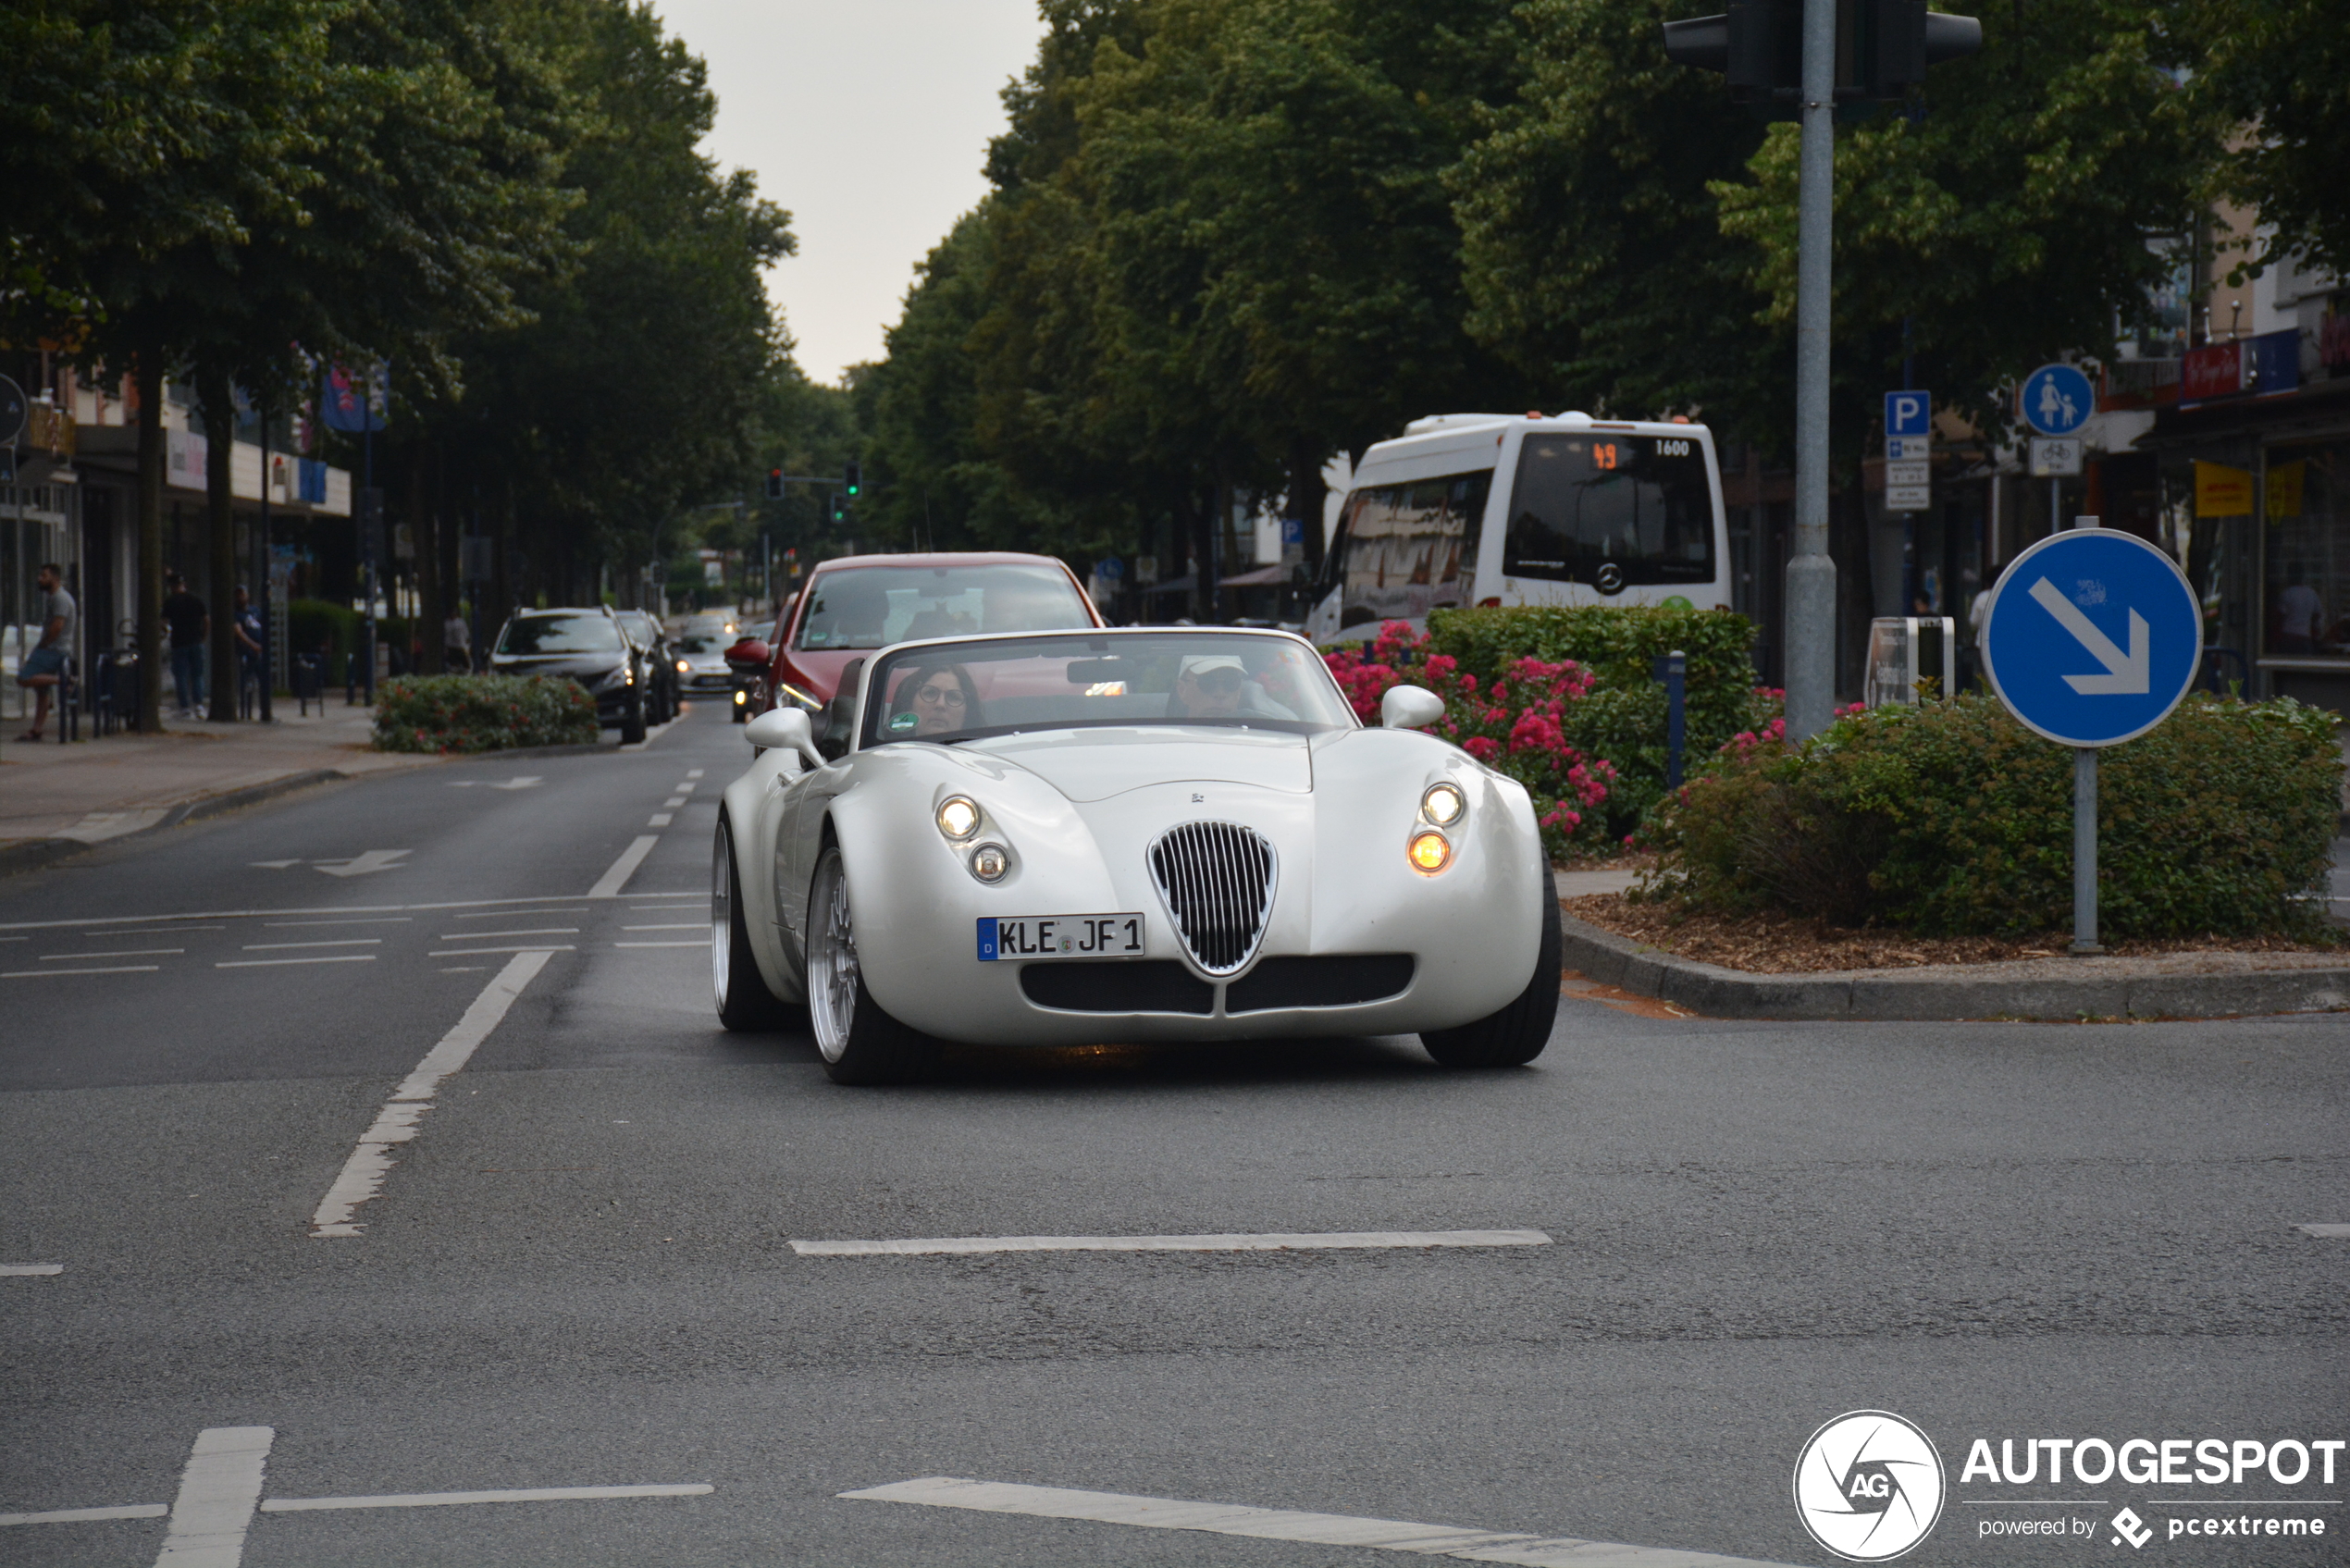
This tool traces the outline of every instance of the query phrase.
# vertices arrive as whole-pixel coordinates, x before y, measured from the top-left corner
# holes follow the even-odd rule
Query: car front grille
[[[1409,954],[1268,957],[1244,978],[1231,982],[1225,991],[1225,1011],[1229,1015],[1276,1009],[1362,1005],[1400,994],[1411,986],[1416,960]]]
[[[1254,954],[1263,935],[1275,888],[1278,865],[1271,844],[1249,828],[1228,822],[1191,822],[1171,829],[1151,846],[1146,856],[1155,883],[1189,955],[1210,975],[1231,974],[1243,966]]]

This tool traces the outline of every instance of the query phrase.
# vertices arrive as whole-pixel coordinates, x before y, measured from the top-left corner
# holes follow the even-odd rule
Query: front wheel
[[[859,958],[848,878],[839,846],[828,845],[811,880],[807,932],[809,1005],[812,1031],[827,1073],[836,1083],[860,1085],[905,1083],[921,1078],[936,1059],[940,1043],[892,1018],[876,1004],[866,986]]]
[[[747,1032],[785,1029],[797,1022],[791,1006],[774,996],[760,972],[751,946],[736,865],[730,823],[722,814],[715,835],[712,866],[711,946],[715,999],[721,1022],[729,1031]]]
[[[1518,1066],[1533,1060],[1546,1046],[1555,1020],[1562,981],[1562,937],[1559,907],[1546,858],[1539,875],[1543,905],[1535,969],[1525,990],[1503,1008],[1489,1016],[1454,1029],[1422,1032],[1423,1048],[1441,1066],[1459,1069]]]

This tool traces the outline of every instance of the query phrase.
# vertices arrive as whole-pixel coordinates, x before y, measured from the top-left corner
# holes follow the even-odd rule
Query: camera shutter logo
[[[1816,1430],[1802,1449],[1794,1472],[1793,1493],[1799,1515],[1809,1533],[1827,1550],[1850,1562],[1874,1562],[1898,1558],[1926,1537],[1937,1522],[1946,1500],[1946,1475],[1937,1451],[1921,1427],[1891,1413],[1863,1410],[1841,1414]]]

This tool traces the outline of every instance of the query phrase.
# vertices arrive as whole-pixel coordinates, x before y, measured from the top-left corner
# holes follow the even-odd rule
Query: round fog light
[[[738,689],[733,693],[733,701],[737,706],[747,706],[748,698],[747,693]]]
[[[940,831],[951,840],[959,841],[969,838],[979,824],[980,813],[974,802],[963,796],[950,796],[938,807],[936,818]]]
[[[1449,783],[1439,783],[1429,787],[1423,796],[1422,811],[1429,821],[1440,827],[1450,826],[1460,818],[1466,808],[1465,796],[1457,786]]]
[[[1442,834],[1432,832],[1423,832],[1411,838],[1407,852],[1408,858],[1416,870],[1430,873],[1442,870],[1450,860],[1450,846]]]
[[[993,883],[1000,879],[1008,869],[1008,858],[1002,847],[993,844],[980,846],[971,855],[971,867],[974,875],[983,882]]]

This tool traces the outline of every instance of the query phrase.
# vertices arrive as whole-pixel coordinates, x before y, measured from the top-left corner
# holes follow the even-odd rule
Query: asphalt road
[[[0,1276],[0,1514],[175,1505],[179,1514],[0,1525],[6,1563],[234,1565],[238,1548],[201,1537],[206,1486],[271,1500],[694,1484],[696,1495],[282,1511],[250,1519],[242,1564],[1386,1564],[1412,1559],[1290,1522],[1290,1540],[838,1496],[931,1476],[1629,1544],[1621,1568],[1665,1568],[1676,1549],[1787,1564],[1833,1562],[1800,1522],[1789,1479],[1807,1437],[1841,1412],[1894,1411],[1930,1435],[1947,1472],[1947,1506],[1909,1562],[2109,1563],[2139,1556],[2106,1522],[2126,1505],[2155,1530],[2142,1554],[2238,1564],[2350,1562],[2350,1451],[2305,1481],[2016,1484],[1960,1474],[1974,1439],[2350,1439],[2350,1242],[2294,1228],[2350,1219],[2350,1029],[2339,1016],[2128,1026],[1752,1024],[1675,1019],[1653,1005],[1569,999],[1548,1053],[1524,1071],[1450,1076],[1404,1039],[1187,1051],[959,1052],[940,1082],[885,1092],[832,1086],[806,1038],[725,1035],[708,996],[705,885],[717,790],[747,760],[739,732],[708,709],[621,755],[475,762],[325,789],[0,881],[0,1266],[62,1265],[61,1273]],[[810,1256],[791,1240],[1493,1229],[1539,1229],[1548,1245],[1399,1249]],[[551,949],[378,1175],[352,1236],[314,1237],[315,1216],[393,1093],[530,948]],[[2325,1537],[2170,1537],[2172,1520],[2325,1518]],[[204,1431],[266,1426],[266,1477],[192,1453]],[[1987,1521],[2091,1522],[2065,1537],[1986,1536]],[[643,837],[654,840],[621,887],[588,896]]]

